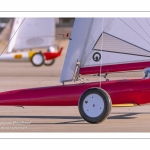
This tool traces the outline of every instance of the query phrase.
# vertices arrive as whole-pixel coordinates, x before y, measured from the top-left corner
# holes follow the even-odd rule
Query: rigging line
[[[90,51],[87,55],[84,55],[83,62],[85,63],[85,62],[89,62],[89,60],[91,60],[91,58],[86,59],[93,51]],[[104,29],[103,29],[103,32],[105,29],[110,24],[110,22],[112,22],[112,20],[114,20],[114,18],[110,18],[109,21],[107,23]],[[89,36],[94,37],[92,35]],[[98,37],[99,40],[99,37]],[[95,41],[95,40],[92,40]],[[94,39],[94,38],[93,38]],[[92,44],[92,43],[91,43]],[[89,47],[90,47],[90,46]],[[86,54],[86,53],[85,54]]]
[[[148,18],[145,18],[149,26],[150,26],[150,24],[148,20],[146,19]]]
[[[86,39],[86,41],[84,45],[84,49],[83,53],[84,53],[86,48],[86,44],[89,38],[87,37],[91,34],[90,33],[92,26],[94,18],[92,18],[89,28],[88,33]]]
[[[11,38],[8,42],[4,49],[3,50],[0,55],[1,56],[6,49],[13,38],[14,37],[21,26],[25,19],[25,17],[15,32]]]
[[[101,89],[101,76],[102,64],[102,53],[103,41],[103,29],[104,31],[103,27],[104,21],[104,17],[102,20],[102,38],[101,51],[101,56],[100,69],[100,85],[99,85]]]
[[[110,23],[114,18],[110,18],[105,27],[103,30],[104,32],[105,29]],[[91,51],[88,55],[87,53],[87,57],[93,52]],[[92,36],[91,34],[90,36]],[[99,37],[98,38],[99,40]],[[94,39],[94,38],[93,37],[93,39]],[[97,39],[97,41],[98,41],[98,40]],[[90,58],[89,57],[89,59],[90,59]]]
[[[150,44],[147,40],[146,40],[139,34],[126,23],[121,19],[119,18],[122,22],[126,25],[138,35],[140,36],[138,37],[140,37],[146,42],[149,44]]]
[[[113,19],[114,21],[114,18],[110,18],[107,24],[103,30],[104,31],[106,27],[110,24],[110,21],[111,23]]]
[[[91,55],[90,54],[93,52],[91,51],[88,53],[86,53],[86,50],[82,60],[81,61],[83,64],[89,60],[90,60],[92,59],[87,57]],[[96,41],[94,40],[93,40],[87,49],[87,50],[90,49],[91,45]],[[90,34],[90,36],[91,36],[91,35]],[[94,39],[94,38],[93,37],[93,39]],[[87,58],[88,58],[88,59],[87,60]]]
[[[150,36],[148,34],[142,27],[135,18],[133,18],[136,22],[141,28],[150,39]]]

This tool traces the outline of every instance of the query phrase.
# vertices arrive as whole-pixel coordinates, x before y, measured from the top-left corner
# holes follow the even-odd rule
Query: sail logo
[[[95,52],[93,55],[93,59],[96,63],[97,62],[101,59],[101,54],[99,52]]]
[[[22,55],[21,54],[18,54],[14,55],[14,58],[17,59],[21,59],[22,57]]]

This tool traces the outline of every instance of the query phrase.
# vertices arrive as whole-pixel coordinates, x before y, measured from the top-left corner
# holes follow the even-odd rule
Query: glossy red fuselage
[[[86,90],[93,87],[100,87],[100,83],[98,82],[94,82],[92,83],[76,84],[45,87],[34,88],[28,89],[23,89],[4,92],[0,92],[0,105],[11,106],[76,106],[78,105],[78,101],[82,93]],[[108,92],[112,100],[112,103],[115,104],[134,103],[139,105],[142,104],[150,103],[150,79],[133,79],[131,80],[127,80],[107,81],[101,82],[101,88],[102,88]]]

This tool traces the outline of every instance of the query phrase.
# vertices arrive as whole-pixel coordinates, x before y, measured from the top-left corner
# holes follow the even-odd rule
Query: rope
[[[101,53],[101,57],[100,68],[100,83],[99,87],[101,88],[101,76],[102,64],[102,53],[103,41],[103,29],[104,31],[103,27],[104,21],[104,17],[102,20],[102,38],[101,51],[100,49]]]
[[[140,37],[146,42],[149,44],[150,44],[147,40],[146,40],[139,34],[132,28],[126,23],[121,19],[119,18],[122,22],[126,25],[133,31],[138,35],[140,36],[138,37]]]
[[[150,38],[150,36],[148,34],[137,21],[135,18],[133,18],[136,22],[141,28],[148,37]]]

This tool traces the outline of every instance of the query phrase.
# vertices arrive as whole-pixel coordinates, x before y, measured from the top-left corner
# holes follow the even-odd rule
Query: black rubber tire
[[[107,118],[110,113],[112,105],[112,102],[110,97],[108,93],[104,90],[100,88],[91,88],[87,90],[81,95],[81,96],[78,103],[78,107],[80,115],[84,118],[83,119],[90,123],[99,123],[103,121]],[[83,103],[85,99],[89,94],[99,94],[97,95],[101,96],[102,99],[104,103],[104,109],[100,115],[96,117],[91,117],[87,115],[84,111],[83,107]]]
[[[44,61],[44,58],[42,53],[37,53],[33,54],[33,56],[31,58],[31,62],[33,65],[38,67],[39,66],[43,65]],[[42,59],[42,62],[39,64],[35,64],[33,60],[36,55],[40,55]]]
[[[48,63],[50,62],[46,62],[47,60],[44,61],[44,65],[49,66],[53,65],[55,61],[55,59],[50,60],[53,62]],[[48,59],[48,61],[49,61],[49,60]]]

